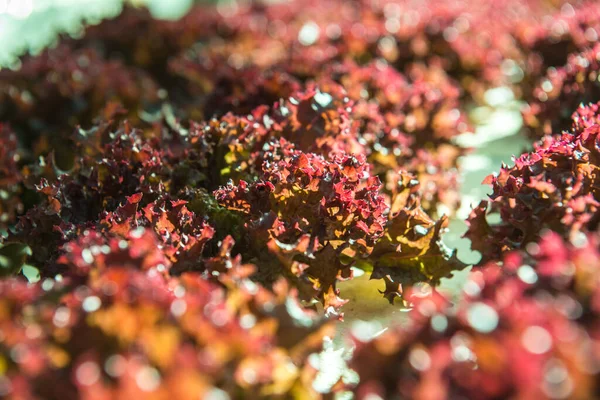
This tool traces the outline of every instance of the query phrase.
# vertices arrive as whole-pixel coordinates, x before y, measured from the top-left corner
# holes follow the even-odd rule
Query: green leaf
[[[41,278],[39,270],[35,267],[31,265],[27,264],[23,265],[22,270],[23,275],[27,278],[30,283],[34,283],[39,281]]]
[[[0,247],[0,276],[8,276],[17,274],[20,272],[28,257],[32,255],[32,251],[30,247],[22,243],[15,242],[13,243],[7,243]]]

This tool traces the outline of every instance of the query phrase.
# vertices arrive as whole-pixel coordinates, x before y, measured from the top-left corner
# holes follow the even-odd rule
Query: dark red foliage
[[[575,133],[582,132],[586,129],[600,124],[600,102],[593,104],[591,103],[586,105],[582,104],[578,107],[571,117],[572,123],[572,128]]]
[[[566,65],[556,68],[550,68],[533,92],[533,100],[524,108],[524,117],[526,125],[531,129],[533,135],[538,136],[545,134],[559,133],[570,128],[573,114],[581,104],[586,105],[591,102],[597,102],[600,97],[600,83],[599,79],[600,61],[600,44],[581,53],[576,53],[569,55]]]
[[[0,141],[2,144],[0,147],[0,229],[4,229],[15,221],[16,215],[23,211],[23,206],[19,196],[22,189],[20,185],[23,179],[18,165],[21,155],[17,147],[17,138],[13,131],[6,125],[0,125]]]
[[[143,209],[139,209],[139,204],[143,196],[141,192],[128,198],[126,204],[115,211],[102,218],[100,225],[108,231],[125,237],[134,234],[141,228],[146,227],[154,231],[161,243],[162,255],[173,264],[173,268],[179,273],[196,268],[202,261],[205,244],[214,237],[214,229],[206,223],[203,217],[198,216],[187,208],[187,201],[162,198],[146,205]]]
[[[144,71],[128,66],[119,60],[103,58],[95,48],[74,49],[63,43],[56,48],[46,50],[38,56],[25,59],[18,71],[0,70],[0,118],[11,123],[13,127],[19,134],[20,141],[32,149],[36,155],[53,151],[61,157],[69,153],[71,144],[68,140],[69,129],[80,124],[86,128],[100,114],[108,102],[115,102],[126,108],[132,121],[139,121],[147,111],[161,102],[158,84]]]
[[[77,236],[83,228],[94,226],[105,212],[114,210],[130,196],[143,191],[149,200],[165,190],[163,182],[155,178],[168,167],[161,162],[157,143],[143,139],[142,132],[125,123],[116,129],[110,124],[102,124],[89,131],[80,131],[74,138],[76,145],[75,156],[71,155],[71,168],[69,172],[61,171],[54,162],[52,157],[48,157],[49,165],[43,166],[34,164],[27,179],[31,182],[40,182],[33,186],[42,199],[39,204],[21,217],[14,230],[9,233],[9,240],[23,242],[32,248],[36,265],[44,274],[46,267],[51,267],[60,245]],[[51,268],[48,272],[48,276],[52,276],[56,272]]]
[[[535,146],[535,150],[516,159],[513,167],[504,166],[499,174],[488,177],[486,182],[492,185],[493,191],[489,207],[484,201],[473,211],[469,219],[470,226],[465,236],[472,240],[473,248],[481,252],[483,256],[482,262],[499,257],[502,251],[524,247],[527,243],[535,242],[544,229],[551,229],[566,238],[572,238],[580,232],[596,230],[598,223],[597,211],[600,204],[600,195],[598,191],[597,172],[600,154],[599,140],[600,126],[590,122],[590,115],[580,109],[580,115],[587,114],[587,123],[580,119],[576,119],[576,125],[574,129],[559,136],[546,138]],[[486,219],[486,211],[500,214],[501,221],[499,225],[490,226]]]

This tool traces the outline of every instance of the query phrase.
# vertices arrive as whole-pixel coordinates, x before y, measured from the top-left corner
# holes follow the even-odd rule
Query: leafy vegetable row
[[[312,383],[319,372],[318,352],[346,304],[336,285],[362,267],[385,283],[384,296],[391,302],[400,297],[415,306],[409,322],[357,347],[353,363],[362,380],[354,389],[358,397],[456,398],[549,397],[593,397],[596,369],[595,330],[596,197],[597,105],[570,109],[596,98],[597,49],[586,49],[599,38],[600,8],[597,4],[505,0],[484,5],[477,1],[335,1],[198,6],[179,22],[155,21],[144,9],[126,8],[118,18],[89,27],[81,38],[66,38],[39,55],[23,57],[19,70],[0,70],[0,227],[2,231],[0,263],[0,395],[12,398],[262,398],[318,398],[323,396]],[[509,84],[528,104],[523,113],[534,137],[564,127],[566,117],[575,112],[572,130],[555,137],[547,136],[534,151],[489,180],[494,189],[491,202],[474,209],[467,235],[484,258],[466,287],[466,299],[455,308],[434,291],[413,296],[412,285],[423,282],[433,285],[464,266],[440,238],[459,203],[458,158],[467,151],[455,145],[453,138],[470,130],[467,111],[491,86]],[[22,271],[37,268],[41,280],[29,284]],[[487,223],[487,207],[503,219],[499,226]],[[331,390],[347,388],[341,380]]]

